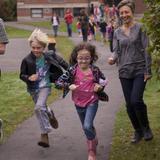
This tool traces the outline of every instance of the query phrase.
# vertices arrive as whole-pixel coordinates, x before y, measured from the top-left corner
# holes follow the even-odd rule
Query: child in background
[[[112,51],[113,53],[113,38],[115,26],[115,23],[113,19],[111,19],[108,27],[107,26],[108,39],[111,53]]]
[[[107,28],[106,30],[107,26],[107,22],[106,24],[104,17],[101,17],[99,25],[100,30],[102,38],[103,43],[107,42],[106,41],[106,36]]]
[[[53,127],[54,129],[58,128],[58,122],[55,117],[53,112],[47,105],[47,99],[51,92],[51,83],[54,83],[55,81],[63,72],[61,68],[62,66],[65,70],[66,69],[68,68],[68,64],[59,56],[54,53],[56,52],[51,51],[45,52],[45,48],[47,47],[48,41],[48,37],[45,33],[38,29],[35,29],[32,33],[28,40],[31,48],[31,52],[22,60],[20,71],[20,79],[24,81],[25,82],[27,86],[27,90],[30,94],[35,104],[35,112],[41,131],[41,138],[39,142],[38,143],[39,146],[44,147],[49,147],[49,142],[48,133],[50,133]]]
[[[94,20],[94,16],[92,14],[89,19],[89,34],[88,32],[89,36],[88,34],[88,40],[90,40],[94,39],[95,40],[96,39],[95,34],[96,36],[96,24]]]
[[[72,100],[74,101],[75,107],[79,116],[87,141],[88,151],[88,160],[95,160],[96,158],[96,149],[98,142],[96,131],[93,121],[94,121],[97,111],[98,107],[99,95],[103,96],[104,100],[106,100],[107,96],[103,90],[107,82],[103,74],[98,67],[94,65],[94,62],[96,62],[98,58],[95,46],[92,45],[88,43],[81,43],[74,48],[71,54],[70,60],[70,64],[71,66],[68,71],[67,74],[61,76],[56,83],[55,82],[57,88],[64,88],[64,94],[68,93],[67,92],[66,90],[71,90],[72,92]]]
[[[82,37],[81,28],[81,24],[78,16],[76,25],[79,37]]]

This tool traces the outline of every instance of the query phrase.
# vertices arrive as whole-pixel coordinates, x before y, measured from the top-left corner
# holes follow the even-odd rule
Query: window
[[[34,18],[42,18],[43,16],[43,9],[39,9],[35,8],[37,9],[31,9],[31,17]]]
[[[53,8],[52,11],[52,13],[56,12],[57,15],[62,18],[64,17],[64,8]]]

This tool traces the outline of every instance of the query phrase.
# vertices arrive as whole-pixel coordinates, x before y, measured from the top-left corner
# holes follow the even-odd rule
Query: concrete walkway
[[[60,98],[50,105],[53,109],[59,122],[59,128],[55,130],[49,135],[50,141],[50,148],[45,149],[37,146],[37,142],[39,139],[40,134],[37,122],[35,116],[30,118],[18,126],[16,130],[10,137],[4,145],[0,145],[0,160],[45,160],[87,160],[87,155],[86,140],[81,128],[81,125],[72,101],[71,100],[71,96],[70,94],[64,99]],[[104,102],[100,102],[98,111],[96,116],[95,123],[99,140],[99,143],[97,151],[97,160],[108,160],[109,153],[112,140],[113,127],[114,123],[115,115],[123,101],[123,98],[120,85],[116,66],[108,66],[107,62],[107,58],[110,54],[109,49],[98,42],[90,42],[96,45],[99,56],[99,59],[97,64],[102,70],[106,76],[109,80],[109,84],[106,88],[106,91],[111,99],[108,103]],[[8,46],[6,55],[1,56],[0,62],[0,66],[2,69],[2,71],[6,71],[19,70],[19,66],[22,59],[29,51],[28,42],[24,39],[13,39]],[[77,35],[73,35],[71,39],[76,44],[83,40],[77,37]],[[52,31],[44,30],[48,33],[52,33]],[[34,30],[31,27],[27,29]],[[17,24],[11,23],[12,26]]]

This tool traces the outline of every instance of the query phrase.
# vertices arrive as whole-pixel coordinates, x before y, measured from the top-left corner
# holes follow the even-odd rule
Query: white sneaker
[[[3,122],[0,118],[0,141],[2,141],[3,137]]]

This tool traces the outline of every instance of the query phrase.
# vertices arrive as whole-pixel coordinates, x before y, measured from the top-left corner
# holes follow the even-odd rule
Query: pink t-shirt
[[[94,89],[93,91],[95,85],[93,81],[93,75],[91,70],[86,74],[85,72],[85,74],[81,71],[79,67],[77,67],[77,71],[76,72],[74,84],[79,86],[75,89],[77,90],[72,91],[72,99],[76,105],[80,106],[81,107],[86,107],[87,105],[92,103],[96,101],[97,99],[98,101],[98,97],[97,95],[94,91]]]

